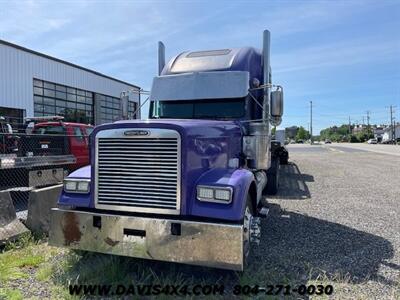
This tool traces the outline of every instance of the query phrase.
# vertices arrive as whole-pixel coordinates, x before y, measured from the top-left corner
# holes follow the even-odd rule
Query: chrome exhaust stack
[[[249,168],[257,170],[267,170],[270,166],[270,122],[270,47],[270,32],[266,29],[263,33],[262,65],[263,63],[263,102],[262,109],[263,109],[261,122],[258,121],[249,123],[248,131],[248,135],[244,137],[243,150],[247,158]]]
[[[165,65],[165,44],[164,46],[163,42],[159,41],[158,44],[158,75],[160,76]]]
[[[264,30],[263,35],[263,48],[262,52],[263,74],[263,83],[264,87],[263,108],[263,122],[266,126],[266,128],[269,132],[269,123],[270,101],[270,89],[269,84],[271,84],[270,79],[270,33],[268,30]]]

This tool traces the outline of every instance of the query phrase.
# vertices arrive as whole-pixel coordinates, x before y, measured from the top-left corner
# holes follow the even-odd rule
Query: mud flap
[[[17,219],[15,210],[9,191],[0,191],[0,245],[4,244],[8,241],[12,241],[18,238],[20,235],[30,231]]]

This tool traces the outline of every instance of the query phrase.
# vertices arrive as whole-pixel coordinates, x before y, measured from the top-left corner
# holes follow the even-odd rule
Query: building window
[[[118,98],[104,95],[95,93],[95,102],[100,104],[100,124],[105,123],[110,123],[122,119],[121,100]],[[132,101],[128,101],[128,119],[133,119],[133,115],[137,107],[137,103]]]
[[[137,111],[137,103],[132,101],[129,101],[128,104],[128,119],[137,119],[138,117],[138,112],[135,111]],[[134,114],[136,113],[136,117]]]
[[[111,123],[122,119],[121,100],[118,98],[107,96],[100,94],[95,94],[95,99],[96,103],[100,103],[100,120],[99,124],[107,123]],[[128,101],[128,119],[134,119],[133,115],[137,107],[137,103],[132,101]]]
[[[108,123],[116,121],[121,119],[120,99],[113,97],[103,95],[99,94],[95,94],[95,99],[96,103],[100,104],[100,123]]]
[[[93,93],[75,88],[40,80],[34,78],[33,82],[34,104],[34,116],[52,116],[56,115],[63,116],[65,121],[93,124]]]

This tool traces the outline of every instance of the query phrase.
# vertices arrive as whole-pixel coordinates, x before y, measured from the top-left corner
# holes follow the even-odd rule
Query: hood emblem
[[[124,135],[129,136],[146,136],[150,135],[150,131],[144,130],[127,130],[129,131],[124,131]]]

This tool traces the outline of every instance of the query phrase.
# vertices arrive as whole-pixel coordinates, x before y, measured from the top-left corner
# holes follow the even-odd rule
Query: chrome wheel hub
[[[260,218],[256,217],[253,216],[250,211],[249,207],[246,207],[243,224],[243,246],[244,256],[247,257],[250,251],[250,243],[253,243],[258,245],[260,242],[261,232],[260,228],[261,222]]]
[[[244,257],[248,257],[250,250],[250,232],[252,216],[250,211],[249,207],[246,207],[244,216],[243,225],[243,251]]]
[[[252,217],[250,227],[250,242],[254,243],[258,245],[259,245],[261,236],[261,231],[260,227],[261,225],[261,221],[259,217]]]

